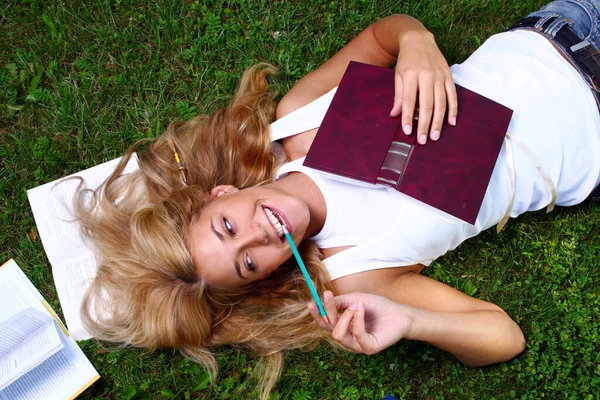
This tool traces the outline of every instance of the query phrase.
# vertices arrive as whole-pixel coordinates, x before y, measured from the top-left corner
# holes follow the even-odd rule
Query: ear
[[[210,190],[210,195],[215,199],[224,195],[237,192],[240,190],[234,186],[230,185],[219,185]]]

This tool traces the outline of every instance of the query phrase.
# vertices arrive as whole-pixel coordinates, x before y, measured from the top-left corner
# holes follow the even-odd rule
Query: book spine
[[[397,141],[392,141],[389,149],[376,179],[376,183],[396,189],[401,181],[411,156],[415,145]]]

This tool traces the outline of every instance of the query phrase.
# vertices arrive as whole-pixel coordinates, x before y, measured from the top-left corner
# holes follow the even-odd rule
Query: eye
[[[235,235],[235,231],[233,227],[226,218],[223,218],[223,224],[224,228],[231,236]]]
[[[256,270],[256,266],[251,259],[247,253],[245,256],[245,262],[246,266],[249,270],[253,272]]]

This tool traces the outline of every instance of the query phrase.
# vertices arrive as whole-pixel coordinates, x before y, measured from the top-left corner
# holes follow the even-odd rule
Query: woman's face
[[[201,211],[199,216],[192,224],[188,243],[199,276],[210,284],[222,288],[238,287],[253,281],[265,279],[293,254],[280,226],[284,224],[297,245],[304,238],[310,219],[310,215],[307,205],[302,201],[275,188],[265,187],[256,187],[239,190],[232,186],[218,186],[210,192],[216,198]]]

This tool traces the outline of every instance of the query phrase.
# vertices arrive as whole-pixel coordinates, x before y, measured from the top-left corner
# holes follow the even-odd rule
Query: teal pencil
[[[282,226],[286,238],[290,246],[303,275],[305,280],[312,295],[316,303],[319,310],[320,314],[327,323],[329,323],[329,320],[315,288],[297,249],[288,231],[285,226]]]

